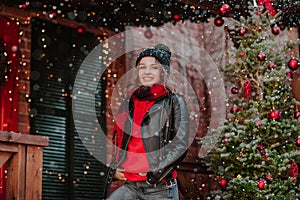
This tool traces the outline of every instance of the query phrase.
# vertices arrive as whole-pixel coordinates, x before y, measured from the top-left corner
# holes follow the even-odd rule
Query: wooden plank
[[[27,148],[26,163],[26,189],[25,187],[26,194],[25,199],[28,200],[41,200],[42,198],[42,174],[43,154],[43,149],[42,147],[32,146],[28,146]]]
[[[9,158],[10,158],[13,153],[9,152],[0,152],[0,169],[2,167],[4,163],[6,163]]]
[[[15,143],[20,144],[27,144],[41,146],[48,146],[49,144],[49,138],[44,136],[31,135],[19,133],[10,132],[0,131],[0,141],[5,142]],[[1,146],[0,148],[1,150]]]
[[[18,148],[18,152],[13,155],[8,161],[7,164],[7,185],[6,183],[7,189],[6,191],[7,199],[24,200],[25,198],[25,177],[26,179],[25,170],[25,162],[24,162],[26,158],[26,146],[24,145],[19,145]]]
[[[18,145],[16,144],[10,143],[0,142],[0,152],[18,152]]]

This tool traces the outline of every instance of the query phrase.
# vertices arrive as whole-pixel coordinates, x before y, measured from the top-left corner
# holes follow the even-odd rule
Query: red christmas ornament
[[[242,37],[246,32],[247,31],[243,28],[242,27],[239,31],[239,33]]]
[[[19,7],[23,9],[25,9],[29,6],[28,5],[27,3],[24,3],[19,6]]]
[[[260,190],[261,190],[265,189],[266,181],[264,179],[260,179],[259,181],[258,179],[257,186]]]
[[[85,32],[85,28],[81,26],[80,26],[76,29],[77,33],[82,34]]]
[[[222,15],[224,15],[230,11],[230,6],[227,4],[223,4],[220,8],[219,10]]]
[[[145,38],[150,39],[153,37],[153,34],[150,29],[147,29],[144,33]]]
[[[293,74],[291,72],[287,72],[286,75],[289,79],[292,79],[293,78]]]
[[[232,107],[230,111],[232,114],[237,112],[241,109],[239,107],[235,105],[235,106]]]
[[[228,145],[230,141],[230,138],[228,137],[224,137],[222,140],[222,141],[224,145]]]
[[[257,55],[257,59],[260,61],[264,61],[266,57],[264,53],[262,52],[261,52]]]
[[[288,63],[288,66],[290,70],[294,70],[293,71],[298,69],[300,65],[299,61],[297,59],[293,58],[294,59],[290,59]]]
[[[280,111],[278,110],[271,110],[269,113],[269,119],[274,120],[279,120],[280,118]]]
[[[271,30],[274,35],[278,35],[280,32],[280,28],[277,26],[272,27],[272,30]]]
[[[298,175],[298,171],[299,171],[297,163],[293,160],[290,166],[289,170],[289,174],[291,178],[292,178],[294,183],[296,183]]]
[[[296,146],[299,147],[300,147],[300,138],[297,138],[295,142]]]
[[[278,25],[280,29],[280,30],[284,30],[285,28],[285,24],[284,26],[283,22],[279,22]]]
[[[240,52],[241,57],[244,57],[245,56],[245,52]]]
[[[232,95],[233,94],[237,94],[239,91],[237,87],[232,87],[231,90]]]
[[[251,96],[252,85],[250,80],[247,78],[246,79],[243,86],[244,88],[244,93],[247,100],[249,100]]]
[[[177,14],[174,14],[173,17],[174,20],[178,21],[180,18],[181,17]]]
[[[57,13],[55,12],[50,12],[52,13],[48,13],[50,14],[48,15],[50,19],[53,19],[57,17]]]
[[[221,179],[219,182],[220,186],[222,187],[226,187],[227,183],[227,180],[225,179]]]
[[[300,116],[300,111],[297,111],[295,114],[295,118],[298,119]]]
[[[271,181],[272,177],[273,178],[271,174],[267,174],[269,175],[265,175],[267,176],[265,177],[267,181]]]
[[[222,17],[217,17],[216,19],[215,17],[214,24],[217,26],[222,26],[224,23],[224,21]]]
[[[271,63],[268,67],[268,69],[273,69],[277,66],[273,63]]]

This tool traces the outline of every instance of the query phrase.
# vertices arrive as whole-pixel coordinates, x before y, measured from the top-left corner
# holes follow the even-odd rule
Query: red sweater
[[[134,110],[133,119],[134,123],[133,125],[132,136],[130,140],[128,145],[127,156],[125,160],[123,161],[122,166],[125,170],[125,176],[128,180],[133,182],[138,181],[145,181],[147,177],[138,175],[140,172],[145,173],[149,171],[149,165],[141,134],[140,130],[140,126],[142,122],[142,120],[146,113],[154,103],[154,101],[143,101],[135,100],[134,103]]]

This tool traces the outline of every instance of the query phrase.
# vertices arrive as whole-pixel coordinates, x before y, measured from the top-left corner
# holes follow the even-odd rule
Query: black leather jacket
[[[156,100],[156,101],[143,118],[141,126],[141,132],[145,148],[147,153],[150,170],[147,174],[147,181],[154,185],[165,179],[172,179],[172,172],[177,168],[178,164],[182,161],[186,154],[188,146],[189,132],[189,113],[185,102],[182,96],[170,93]],[[110,167],[108,170],[106,181],[106,190],[109,190],[115,172],[126,156],[126,151],[121,151],[124,153],[120,153],[118,161],[114,158],[111,163]],[[131,133],[132,120],[129,118],[126,123],[124,136],[122,141],[121,148],[126,150],[131,135],[125,133]],[[129,105],[129,110],[131,117],[133,114],[133,105],[132,101]]]

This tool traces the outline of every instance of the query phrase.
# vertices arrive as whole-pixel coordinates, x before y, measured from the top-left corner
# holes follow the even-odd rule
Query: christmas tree
[[[249,5],[249,17],[241,17],[233,29],[227,28],[235,47],[234,56],[234,61],[229,63],[222,69],[226,81],[235,84],[231,89],[227,104],[229,108],[227,118],[218,131],[220,136],[213,151],[206,157],[205,162],[218,181],[220,186],[219,190],[212,191],[210,199],[300,199],[300,192],[298,176],[298,167],[300,159],[300,115],[297,109],[298,101],[291,96],[291,81],[293,73],[299,68],[299,60],[293,47],[300,41],[284,41],[280,43],[274,40],[284,26],[280,21],[281,13],[263,5]]]

